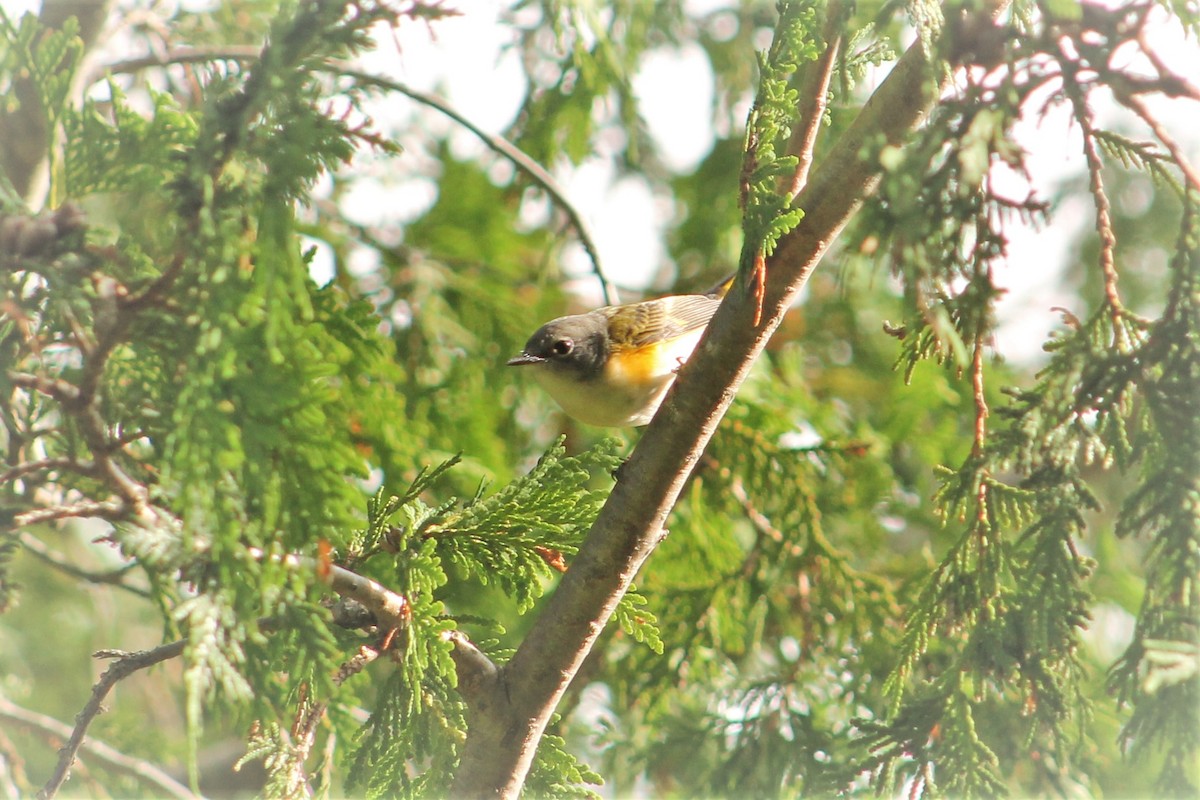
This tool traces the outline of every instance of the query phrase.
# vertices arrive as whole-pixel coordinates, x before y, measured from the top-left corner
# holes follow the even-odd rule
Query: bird
[[[527,368],[567,415],[586,424],[602,427],[637,427],[649,424],[683,364],[689,359],[732,281],[732,276],[707,293],[671,295],[647,301],[604,307],[581,314],[560,317],[545,323],[534,332],[520,353],[506,362],[508,366]]]

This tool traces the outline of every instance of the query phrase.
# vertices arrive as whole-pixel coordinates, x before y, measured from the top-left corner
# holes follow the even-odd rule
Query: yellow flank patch
[[[669,348],[665,342],[658,342],[646,346],[616,349],[611,353],[605,370],[608,378],[619,384],[640,386],[654,382],[673,370],[676,364],[669,356]]]
[[[645,346],[614,349],[610,354],[604,373],[605,379],[613,384],[633,388],[649,388],[671,380],[680,367],[690,356],[703,333],[702,328],[671,339],[661,340]]]

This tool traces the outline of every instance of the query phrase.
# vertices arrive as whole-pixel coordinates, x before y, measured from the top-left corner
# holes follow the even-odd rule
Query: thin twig
[[[93,462],[83,461],[69,457],[49,458],[19,464],[0,474],[0,484],[5,484],[31,473],[43,471],[64,470],[84,475],[95,475],[96,467]]]
[[[442,632],[441,638],[452,645],[451,658],[455,663],[458,679],[459,689],[468,704],[474,704],[488,697],[490,692],[500,679],[500,669],[490,658],[471,642],[465,634],[456,630]]]
[[[972,454],[977,457],[982,455],[985,447],[987,427],[986,422],[989,415],[989,408],[986,400],[984,370],[984,352],[983,331],[977,331],[974,340],[971,369],[971,375],[975,412]]]
[[[7,381],[18,387],[36,391],[64,404],[75,403],[79,401],[79,391],[77,387],[65,380],[58,378],[50,378],[39,375],[11,371],[7,373]]]
[[[99,518],[111,521],[122,519],[126,516],[127,506],[120,500],[115,498],[105,501],[83,501],[27,511],[14,515],[13,528],[20,528],[64,518]]]
[[[1173,72],[1160,57],[1155,46],[1148,41],[1144,24],[1138,29],[1137,40],[1141,52],[1151,63],[1158,74],[1161,85],[1158,89],[1169,96],[1176,97],[1186,97],[1200,102],[1200,88]]]
[[[24,549],[37,558],[63,572],[91,583],[111,585],[125,590],[144,598],[152,597],[150,592],[143,588],[130,585],[123,580],[126,574],[137,566],[135,562],[109,571],[99,572],[89,571],[69,562],[64,556],[48,547],[45,543],[27,531],[21,531],[18,535],[18,541]]]
[[[169,797],[193,799],[198,797],[185,786],[176,781],[158,767],[142,759],[131,757],[92,737],[87,737],[78,749],[89,758],[115,772],[132,776],[154,789],[156,793]],[[54,718],[22,708],[0,695],[0,718],[16,726],[23,726],[37,731],[51,741],[62,741],[71,737],[72,729],[68,725]]]
[[[1200,172],[1192,165],[1183,149],[1151,112],[1140,97],[1134,94],[1116,93],[1117,100],[1136,113],[1151,128],[1155,135],[1166,148],[1183,174],[1186,183],[1196,191],[1200,191]]]
[[[1060,46],[1061,63],[1064,89],[1074,109],[1074,116],[1081,128],[1084,152],[1089,174],[1089,185],[1096,211],[1096,229],[1100,239],[1099,261],[1103,276],[1104,290],[1109,312],[1113,316],[1114,330],[1119,335],[1122,327],[1118,322],[1122,307],[1118,288],[1118,275],[1115,264],[1116,237],[1111,223],[1111,206],[1106,193],[1102,176],[1103,163],[1096,146],[1095,133],[1086,95],[1078,80],[1077,72],[1078,66]]]
[[[543,189],[567,216],[592,264],[593,272],[601,286],[605,302],[611,306],[620,302],[614,286],[606,276],[602,268],[598,249],[593,235],[583,217],[572,204],[554,178],[538,163],[506,139],[488,133],[477,126],[441,98],[384,77],[346,68],[340,73],[362,83],[401,93],[448,116],[473,133],[494,151],[510,161]]]
[[[137,72],[148,68],[168,66],[175,64],[185,64],[226,61],[253,61],[258,59],[262,51],[261,46],[249,45],[223,45],[206,47],[179,47],[171,48],[161,53],[154,53],[101,66],[88,76],[86,83],[89,84],[107,74],[125,74]]]
[[[76,723],[68,738],[67,744],[60,750],[58,763],[52,775],[38,795],[39,800],[48,800],[54,796],[68,777],[70,769],[83,743],[87,728],[102,708],[103,701],[114,685],[121,680],[137,671],[178,656],[183,652],[186,642],[181,640],[149,650],[130,653],[118,651],[99,651],[96,657],[114,657],[118,659],[107,668],[93,688],[91,696],[84,708],[76,718]],[[185,794],[170,793],[174,796],[194,796],[181,786]]]

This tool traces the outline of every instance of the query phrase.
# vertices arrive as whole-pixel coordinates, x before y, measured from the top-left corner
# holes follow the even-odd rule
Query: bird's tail
[[[725,278],[703,293],[706,297],[722,298],[727,294],[737,275],[736,271]]]

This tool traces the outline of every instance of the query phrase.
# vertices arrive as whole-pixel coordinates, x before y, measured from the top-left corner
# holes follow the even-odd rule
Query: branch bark
[[[38,185],[38,175],[47,156],[46,148],[49,140],[45,116],[32,79],[26,75],[15,79],[9,93],[19,101],[8,109],[0,110],[0,169],[6,176],[18,194],[33,206],[38,205],[34,200],[43,187]],[[95,44],[107,15],[111,0],[44,0],[39,16],[41,24],[50,29],[61,29],[68,18],[74,17],[79,23],[78,35],[84,45],[85,54]]]
[[[107,744],[90,737],[82,741],[79,750],[98,763],[113,771],[132,776],[151,788],[160,796],[194,800],[199,797],[152,763],[124,754]],[[0,720],[14,727],[24,727],[35,730],[53,740],[67,740],[73,731],[70,726],[54,718],[23,708],[0,695]]]
[[[38,798],[53,798],[66,780],[77,753],[83,745],[86,731],[92,720],[101,712],[103,700],[117,682],[137,671],[180,655],[184,649],[185,642],[183,640],[160,646],[152,650],[133,653],[105,652],[96,653],[97,657],[117,657],[94,686],[88,702],[77,717],[75,726],[66,744],[60,751],[59,761],[53,774],[39,793]]]
[[[900,145],[935,104],[942,84],[931,77],[930,58],[917,42],[904,55],[795,200],[806,213],[799,226],[781,240],[769,262],[760,325],[754,326],[755,303],[739,280],[718,311],[694,357],[684,366],[671,394],[645,432],[573,563],[512,660],[500,669],[499,678],[485,701],[469,703],[469,729],[451,797],[518,797],[538,743],[558,703],[637,571],[666,533],[663,523],[745,376],[835,237],[879,181],[878,153],[884,145]],[[991,30],[991,17],[983,17],[973,30]],[[999,0],[990,4],[993,18],[1007,4]],[[816,107],[813,98],[800,97],[800,108]],[[823,91],[820,80],[808,84]],[[812,149],[810,137],[802,143]]]

